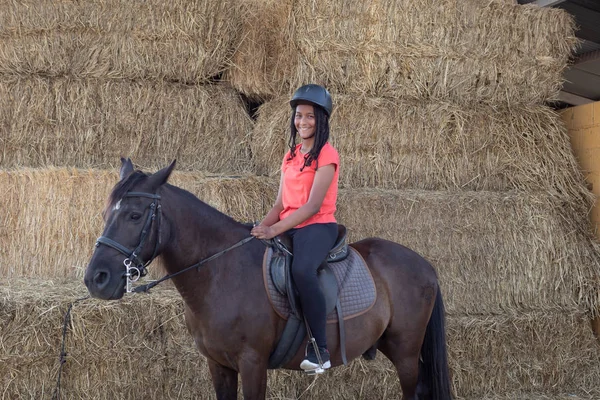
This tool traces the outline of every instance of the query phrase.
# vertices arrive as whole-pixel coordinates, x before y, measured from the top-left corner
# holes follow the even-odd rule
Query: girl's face
[[[296,108],[294,123],[300,137],[304,140],[309,139],[313,137],[315,133],[316,122],[315,119],[314,109],[313,105],[299,104]]]

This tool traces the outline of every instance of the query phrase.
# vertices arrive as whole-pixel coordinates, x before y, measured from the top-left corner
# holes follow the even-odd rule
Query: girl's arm
[[[320,209],[328,189],[332,182],[335,174],[336,165],[332,164],[328,164],[319,168],[316,172],[314,180],[307,203],[302,206],[297,210],[284,219],[277,222],[269,226],[265,226],[263,223],[252,230],[252,234],[260,239],[270,239],[302,223],[317,213]]]
[[[259,225],[267,226],[271,226],[279,221],[279,215],[283,209],[282,198],[283,174],[281,172],[280,182],[277,197],[275,203],[271,209],[262,221],[261,221]]]

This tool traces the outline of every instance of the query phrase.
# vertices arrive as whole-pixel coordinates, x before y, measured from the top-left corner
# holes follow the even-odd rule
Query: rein
[[[146,268],[156,257],[161,241],[161,227],[160,229],[161,214],[160,195],[141,192],[128,192],[122,197],[144,197],[156,200],[149,205],[150,211],[140,235],[140,241],[136,248],[132,250],[105,236],[99,237],[96,242],[96,248],[102,244],[112,248],[118,251],[126,256],[123,262],[126,269],[124,276],[126,277],[126,293],[134,293],[147,292],[158,284],[204,264],[215,259],[228,252],[248,242],[255,238],[252,236],[246,237],[233,245],[217,253],[175,273],[167,275],[160,279],[144,285],[133,288],[132,283],[137,281],[141,277],[147,274]],[[155,218],[157,222],[157,237],[152,257],[146,262],[139,258],[139,254],[143,248]]]
[[[148,292],[152,288],[160,283],[164,281],[172,278],[189,270],[200,267],[201,265],[213,260],[226,253],[248,242],[254,238],[252,235],[243,239],[231,246],[209,257],[202,260],[197,263],[175,273],[167,275],[160,279],[144,285],[134,288],[132,292],[138,293],[141,292]]]

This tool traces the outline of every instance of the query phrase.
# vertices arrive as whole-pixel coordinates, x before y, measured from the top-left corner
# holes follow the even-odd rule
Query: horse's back
[[[389,284],[402,285],[400,286],[413,285],[427,286],[432,285],[437,288],[437,275],[432,265],[425,258],[415,251],[405,246],[395,242],[380,238],[373,237],[371,238],[366,238],[350,244],[351,247],[358,251],[375,277],[378,276]]]

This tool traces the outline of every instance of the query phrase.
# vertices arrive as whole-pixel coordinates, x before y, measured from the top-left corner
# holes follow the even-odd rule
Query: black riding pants
[[[300,296],[301,306],[318,346],[326,348],[326,320],[325,299],[318,282],[317,275],[317,270],[335,243],[338,231],[336,223],[317,223],[296,229],[292,229],[288,232],[292,238],[294,255],[292,267],[292,275]]]

